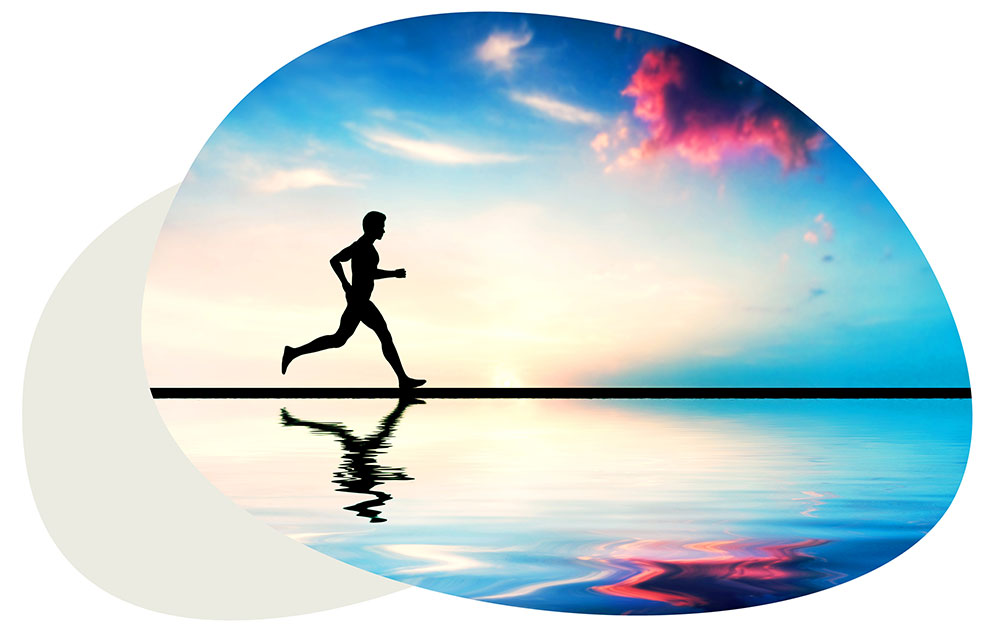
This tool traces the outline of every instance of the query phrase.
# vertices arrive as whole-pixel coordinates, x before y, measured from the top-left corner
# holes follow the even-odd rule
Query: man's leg
[[[322,336],[298,348],[286,346],[282,358],[281,371],[284,375],[291,361],[300,356],[332,348],[338,348],[344,345],[356,330],[361,321],[359,311],[349,303],[342,316],[338,330],[333,334]]]
[[[398,353],[384,319],[374,304],[370,300],[361,312],[361,321],[375,332],[381,343],[383,354],[395,373],[401,388],[412,388],[425,383],[425,381],[408,377],[403,369]]]

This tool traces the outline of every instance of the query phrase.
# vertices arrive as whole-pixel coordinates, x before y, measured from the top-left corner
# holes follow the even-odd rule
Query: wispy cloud
[[[476,56],[482,62],[493,67],[498,70],[509,71],[513,69],[517,59],[517,51],[531,41],[533,35],[529,30],[521,33],[503,32],[494,32],[481,44],[476,48]]]
[[[263,174],[253,182],[253,188],[259,192],[268,193],[276,193],[291,189],[306,189],[318,187],[359,187],[359,184],[341,179],[325,169],[319,168],[300,168],[296,169],[278,169]]]
[[[452,165],[470,165],[517,162],[522,160],[526,157],[503,153],[492,153],[468,149],[444,143],[412,138],[389,132],[368,130],[358,130],[368,145],[375,150],[420,161]]]
[[[527,106],[545,115],[558,120],[574,124],[597,125],[603,121],[600,114],[553,98],[540,93],[528,94],[514,91],[510,93],[510,97],[513,101]]]
[[[387,108],[375,108],[367,112],[373,117],[382,119],[387,120],[396,120],[397,118],[395,111]]]
[[[362,187],[370,175],[338,169],[328,158],[329,148],[327,144],[314,138],[305,138],[302,143],[267,152],[254,148],[247,148],[236,142],[224,140],[214,147],[209,157],[199,157],[198,165],[209,173],[209,178],[216,178],[249,191],[262,194],[274,194],[289,190],[323,187]]]

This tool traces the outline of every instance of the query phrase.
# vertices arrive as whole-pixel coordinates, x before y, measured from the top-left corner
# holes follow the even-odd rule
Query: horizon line
[[[412,390],[388,387],[150,387],[152,399],[396,399],[407,398],[430,399],[971,399],[971,387],[419,387]]]

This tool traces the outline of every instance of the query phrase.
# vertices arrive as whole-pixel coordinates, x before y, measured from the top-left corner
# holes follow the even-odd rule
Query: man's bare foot
[[[418,387],[426,383],[426,380],[422,379],[418,379],[406,377],[399,380],[399,389],[410,389]]]
[[[292,348],[286,345],[284,348],[281,364],[281,372],[283,376],[285,374],[288,366],[294,357],[291,352],[292,352]]]

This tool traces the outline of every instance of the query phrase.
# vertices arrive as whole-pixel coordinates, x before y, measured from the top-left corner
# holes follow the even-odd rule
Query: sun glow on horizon
[[[493,386],[500,388],[519,388],[522,386],[522,382],[516,374],[508,369],[500,366],[495,372]]]

